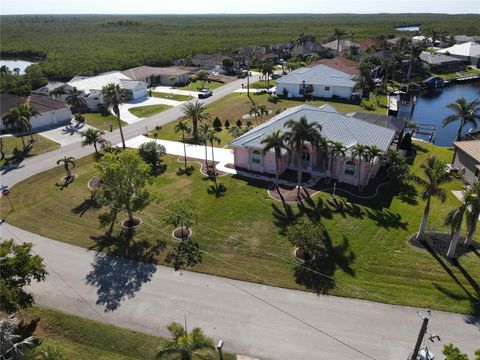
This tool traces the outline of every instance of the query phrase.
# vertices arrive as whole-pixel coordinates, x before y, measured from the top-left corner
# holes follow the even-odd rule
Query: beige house
[[[188,83],[190,71],[186,69],[179,67],[160,67],[142,66],[132,68],[122,71],[122,74],[128,77],[132,80],[141,81],[146,83],[150,85],[156,84],[168,86],[175,85],[183,85]]]
[[[455,156],[453,164],[457,169],[458,167],[459,172],[467,183],[472,184],[478,180],[480,175],[480,140],[471,140],[467,141],[457,141],[453,143],[455,148]]]

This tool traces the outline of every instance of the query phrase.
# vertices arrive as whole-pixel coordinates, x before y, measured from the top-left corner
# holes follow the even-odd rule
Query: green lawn
[[[250,88],[257,89],[264,89],[265,87],[265,82],[263,79],[252,84],[250,84]],[[276,81],[270,79],[268,85],[270,88],[275,86],[276,85]],[[246,87],[246,82],[245,85]]]
[[[118,120],[113,114],[104,115],[100,113],[85,113],[83,115],[87,124],[89,125],[105,131],[110,131],[110,124],[112,124],[114,129],[118,128]],[[128,125],[125,121],[121,121],[122,126]]]
[[[32,320],[39,320],[32,335],[41,340],[40,350],[49,346],[57,347],[63,355],[64,359],[89,360],[93,359],[114,360],[154,359],[159,347],[167,343],[166,339],[151,335],[117,327],[56,311],[38,307],[33,307],[21,313],[21,317],[28,323]],[[181,359],[176,354],[166,358],[172,360]],[[227,353],[225,359],[233,360],[234,356]]]
[[[152,96],[155,97],[173,100],[178,101],[187,101],[191,99],[192,97],[188,95],[173,94],[160,92],[152,92]]]
[[[182,90],[199,91],[202,87],[202,85],[200,81],[194,81],[189,84],[189,85],[181,87],[177,87],[177,88]],[[220,82],[210,81],[212,82],[208,82],[205,84],[205,88],[212,89],[212,90],[222,86],[226,84]]]
[[[418,228],[424,204],[416,195],[418,186],[403,191],[387,186],[373,201],[357,203],[353,198],[344,199],[355,204],[349,211],[335,208],[326,201],[330,196],[322,193],[314,198],[316,206],[291,204],[285,209],[282,203],[270,199],[266,191],[266,183],[229,175],[218,179],[227,189],[218,199],[207,191],[211,183],[196,170],[191,176],[177,176],[176,171],[180,165],[176,157],[166,156],[168,170],[150,185],[157,199],[157,203],[152,204],[140,214],[144,222],[136,234],[136,242],[143,240],[151,244],[165,244],[165,249],[151,254],[162,265],[175,242],[170,239],[172,228],[163,223],[164,208],[169,202],[183,198],[191,198],[199,209],[198,224],[193,227],[194,238],[204,252],[203,261],[193,269],[197,271],[289,288],[304,289],[342,296],[466,313],[479,312],[472,304],[480,297],[468,279],[480,279],[479,257],[471,253],[458,259],[462,268],[454,266],[442,258],[436,259],[427,251],[415,248],[408,241]],[[105,230],[98,227],[98,216],[102,211],[92,206],[86,183],[95,174],[93,156],[78,159],[75,171],[78,176],[74,183],[61,191],[57,184],[64,171],[60,166],[25,180],[14,187],[10,197],[16,209],[6,216],[7,222],[33,232],[79,246],[108,250],[103,243]],[[311,265],[315,271],[335,278],[335,283],[327,282],[323,277],[299,267],[292,257],[292,247],[284,236],[285,226],[297,217],[320,214],[331,240],[330,258]],[[448,211],[459,203],[450,190],[461,189],[462,184],[456,181],[445,186],[447,197],[445,204],[433,199],[428,230],[449,231],[442,223]],[[420,166],[432,152],[447,162],[451,157],[451,150],[422,143],[411,169],[417,174]],[[118,236],[118,224],[112,236]]]
[[[42,136],[38,134],[33,134],[34,142],[31,151],[25,157],[30,157],[41,154],[58,149],[60,146],[59,144]],[[22,152],[23,146],[21,138],[16,136],[2,136],[2,138],[6,159],[10,158],[15,153]],[[25,136],[24,140],[27,145],[30,141],[30,136]],[[3,160],[0,165],[2,165],[6,162]]]
[[[171,106],[162,104],[158,104],[160,105],[153,105],[143,106],[131,108],[130,107],[129,112],[138,117],[142,118],[152,116],[159,113],[171,108]]]
[[[431,73],[432,76],[436,76],[441,77],[445,79],[454,79],[459,77],[471,75],[480,74],[480,69],[472,68],[468,68],[467,70],[463,71],[459,71],[448,73]]]
[[[271,118],[280,112],[292,107],[304,104],[308,104],[317,107],[328,103],[332,105],[339,111],[343,113],[356,112],[369,112],[358,105],[337,102],[317,100],[309,101],[286,99],[281,99],[275,104],[268,101],[269,94],[251,95],[251,101],[246,94],[233,93],[207,106],[208,111],[211,115],[210,124],[217,116],[223,123],[228,119],[231,126],[234,126],[239,118],[245,127],[247,121],[251,121],[254,127],[258,124]],[[244,119],[243,117],[249,114],[250,107],[253,105],[252,100],[258,105],[266,105],[270,108],[271,112],[268,116],[264,116],[263,119],[256,119],[252,117]],[[159,138],[169,140],[178,141],[179,137],[173,130],[177,121],[164,125],[158,134]],[[371,113],[382,114],[386,114],[386,108],[382,107],[386,105],[386,96],[380,97],[380,106],[375,105],[375,110]],[[233,138],[224,127],[219,134],[222,141],[221,146],[228,144]],[[373,104],[377,104],[373,95],[370,100]]]

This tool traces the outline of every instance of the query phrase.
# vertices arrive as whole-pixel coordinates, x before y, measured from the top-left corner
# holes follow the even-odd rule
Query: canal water
[[[455,139],[459,123],[452,123],[443,128],[442,123],[444,118],[453,113],[446,105],[455,102],[458,98],[463,97],[470,101],[476,99],[480,99],[480,81],[461,84],[455,84],[444,87],[443,89],[422,91],[418,97],[411,120],[417,123],[427,124],[436,126],[437,130],[435,140],[435,144],[442,146],[452,146],[452,143]],[[463,132],[467,132],[472,127],[466,126]],[[480,129],[480,122],[478,126]]]
[[[20,74],[24,74],[27,67],[35,63],[30,61],[24,60],[20,60],[4,59],[0,59],[0,67],[2,66],[6,66],[11,70],[13,71],[13,69],[18,68],[20,69]]]
[[[398,27],[394,30],[401,31],[420,31],[420,26],[406,26],[402,27]]]

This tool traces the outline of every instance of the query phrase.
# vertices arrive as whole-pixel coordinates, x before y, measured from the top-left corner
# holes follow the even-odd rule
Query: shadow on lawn
[[[99,202],[91,197],[84,199],[84,200],[81,204],[70,210],[75,214],[78,214],[81,218],[88,210],[93,209],[97,209],[101,208],[101,204],[97,203]]]
[[[85,278],[87,284],[97,287],[97,293],[98,297],[96,303],[105,307],[105,311],[112,311],[116,310],[124,299],[134,297],[136,292],[140,289],[143,284],[150,281],[156,270],[155,257],[165,246],[165,242],[159,242],[154,245],[145,240],[134,240],[132,236],[122,232],[116,236],[108,234],[98,237],[92,237],[96,242],[96,246],[92,247],[101,252],[96,254],[92,264],[92,268]]]
[[[406,230],[408,223],[401,220],[401,215],[393,213],[386,209],[381,210],[373,209],[367,209],[366,211],[368,218],[369,218],[376,222],[376,226],[385,228],[386,229],[394,228],[396,229],[400,228]]]
[[[336,285],[334,277],[336,270],[340,269],[351,276],[355,276],[355,273],[351,266],[355,259],[355,255],[349,248],[349,240],[344,235],[342,243],[333,246],[330,236],[325,230],[325,244],[327,252],[327,256],[317,257],[313,260],[297,266],[294,271],[295,280],[297,284],[305,286],[309,290],[315,291],[318,294],[328,294],[330,290],[334,289]]]

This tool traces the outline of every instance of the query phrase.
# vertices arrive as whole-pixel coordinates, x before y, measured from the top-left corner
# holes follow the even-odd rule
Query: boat
[[[428,89],[432,89],[443,88],[445,84],[444,80],[443,78],[434,76],[427,79],[423,82],[423,87]]]

